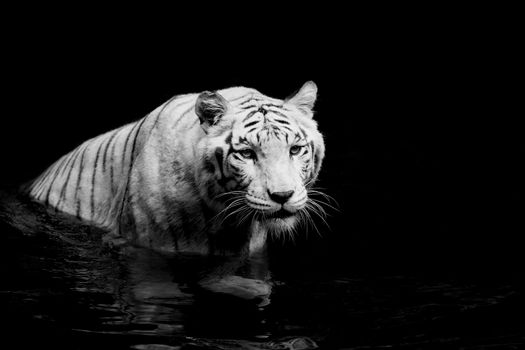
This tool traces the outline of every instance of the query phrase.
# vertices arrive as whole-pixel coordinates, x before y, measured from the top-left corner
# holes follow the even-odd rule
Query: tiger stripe
[[[115,131],[112,131],[111,134],[110,138],[106,140],[103,158],[102,169],[103,172],[105,172],[106,168],[107,154],[109,147],[111,144],[117,133],[116,129]]]
[[[93,167],[93,172],[91,176],[91,186],[90,207],[90,216],[93,217],[95,210],[95,203],[94,199],[95,193],[96,178],[101,149],[104,142],[100,142],[98,146],[98,147],[95,160]]]

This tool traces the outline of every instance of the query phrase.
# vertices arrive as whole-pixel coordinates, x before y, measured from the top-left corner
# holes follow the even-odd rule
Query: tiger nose
[[[268,189],[268,193],[271,199],[276,202],[280,204],[283,204],[287,202],[290,197],[294,194],[294,191],[293,190],[281,192],[270,192]]]

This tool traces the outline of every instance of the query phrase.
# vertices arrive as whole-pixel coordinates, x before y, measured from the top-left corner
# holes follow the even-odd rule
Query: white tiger
[[[317,178],[324,155],[324,141],[313,118],[313,108],[317,94],[317,86],[312,82],[307,82],[293,97],[281,100],[268,97],[251,88],[235,87],[217,91],[175,96],[142,119],[89,140],[58,160],[29,186],[30,196],[55,208],[109,230],[108,240],[123,241],[161,251],[215,253],[232,251],[254,253],[264,248],[268,234],[278,235],[291,234],[298,222],[307,220],[312,204],[307,191]]]

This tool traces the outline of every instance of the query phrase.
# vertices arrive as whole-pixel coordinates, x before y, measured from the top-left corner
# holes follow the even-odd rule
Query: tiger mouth
[[[293,213],[284,209],[281,209],[268,214],[265,214],[265,219],[284,219],[295,216],[295,213]]]

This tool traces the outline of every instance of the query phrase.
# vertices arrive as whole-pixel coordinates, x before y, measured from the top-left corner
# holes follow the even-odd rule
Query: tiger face
[[[200,96],[196,106],[197,113],[201,119],[201,124],[206,132],[206,142],[205,167],[211,176],[207,178],[207,188],[206,195],[210,201],[218,203],[221,213],[226,216],[235,218],[240,222],[249,220],[258,222],[274,233],[293,230],[299,219],[306,217],[309,199],[308,188],[315,180],[318,174],[324,154],[324,142],[315,122],[312,118],[317,89],[314,83],[309,82],[293,97],[283,101],[268,98],[259,94],[252,94],[243,99],[229,102],[217,93],[205,93]]]

